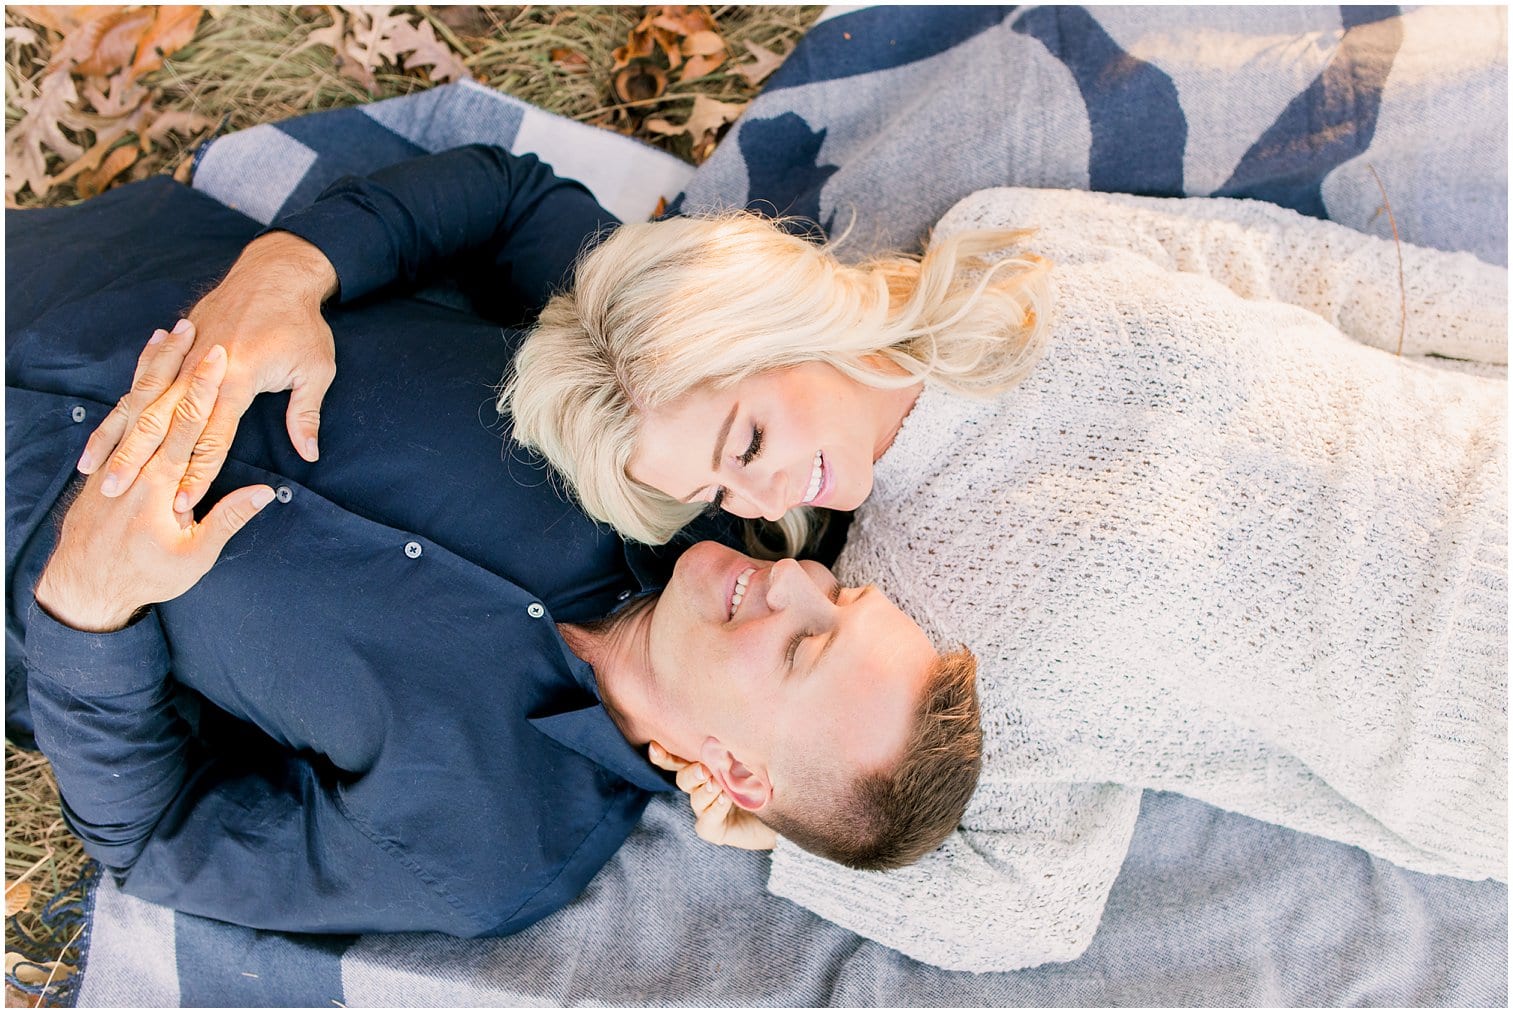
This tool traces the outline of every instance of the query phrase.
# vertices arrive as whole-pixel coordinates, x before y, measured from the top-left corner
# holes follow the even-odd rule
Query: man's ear
[[[770,801],[773,791],[765,770],[757,766],[749,766],[734,756],[716,738],[708,737],[700,748],[700,760],[709,771],[724,793],[740,808],[751,811],[759,811]]]

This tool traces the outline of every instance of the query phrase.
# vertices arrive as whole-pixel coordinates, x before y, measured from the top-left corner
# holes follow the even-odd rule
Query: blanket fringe
[[[42,930],[35,935],[22,924],[18,915],[10,917],[7,950],[18,954],[23,958],[5,973],[6,984],[22,993],[43,998],[48,1007],[72,1007],[76,1005],[78,988],[87,958],[92,908],[102,866],[90,860],[75,881],[61,890],[45,904],[35,920]],[[27,980],[22,980],[15,971],[28,968]],[[57,973],[60,965],[68,970],[66,974]]]

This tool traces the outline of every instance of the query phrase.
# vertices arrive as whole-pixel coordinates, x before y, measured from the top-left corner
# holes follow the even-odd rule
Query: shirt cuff
[[[316,246],[330,262],[338,278],[338,293],[329,301],[338,304],[352,302],[394,281],[398,272],[392,252],[392,239],[377,210],[357,194],[346,193],[323,198],[309,207],[281,218],[259,235],[282,231],[292,234]]]
[[[142,691],[162,683],[169,672],[169,657],[165,637],[156,611],[150,610],[139,619],[120,630],[102,634],[79,631],[61,624],[33,601],[28,610],[25,644],[28,667],[32,674],[46,677],[78,696],[107,697]]]

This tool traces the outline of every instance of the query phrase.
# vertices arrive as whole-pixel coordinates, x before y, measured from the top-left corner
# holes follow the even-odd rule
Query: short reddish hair
[[[976,659],[968,650],[961,649],[938,658],[929,673],[902,756],[890,770],[864,773],[845,786],[836,787],[831,776],[818,772],[793,791],[793,798],[771,808],[761,816],[770,827],[807,851],[856,869],[883,870],[906,866],[939,846],[959,824],[976,786],[981,767],[982,735],[976,685]]]

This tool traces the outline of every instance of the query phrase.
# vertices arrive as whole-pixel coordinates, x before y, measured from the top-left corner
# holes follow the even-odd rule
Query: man
[[[342,370],[325,377],[319,465],[305,430],[313,405],[297,391],[287,414],[298,457],[278,430],[282,406],[264,399],[248,409],[232,440],[226,428],[264,380],[239,374],[239,350],[196,349],[193,326],[157,337],[133,373],[130,336],[146,333],[208,287],[257,230],[247,219],[166,180],[151,180],[74,208],[7,215],[7,659],[8,729],[23,739],[31,721],[56,770],[69,822],[130,893],[184,910],[263,928],[340,932],[435,929],[461,935],[506,934],[541,918],[574,897],[630,831],[651,792],[671,787],[640,754],[647,742],[705,763],[730,801],[810,845],[864,864],[894,864],[949,833],[972,790],[975,753],[934,765],[956,814],[880,846],[849,800],[865,794],[868,811],[909,812],[888,794],[903,753],[920,753],[919,728],[975,729],[969,666],[940,664],[921,634],[877,594],[841,588],[816,564],[759,564],[711,542],[680,559],[662,595],[640,597],[606,623],[616,606],[664,583],[667,561],[622,545],[559,498],[547,472],[513,454],[486,410],[517,336],[472,314],[407,296],[365,301],[338,227],[329,243],[341,290],[329,322]],[[501,235],[484,270],[460,273],[500,320],[524,320],[567,269],[583,240],[609,218],[585,192],[531,160],[474,151],[452,157],[493,159],[513,185],[479,199],[500,200]],[[99,467],[77,495],[73,468],[96,421],[132,433],[141,414],[167,434],[137,475],[102,494],[110,471]],[[196,383],[171,383],[186,358]],[[741,576],[747,591],[733,616],[731,596]]]

